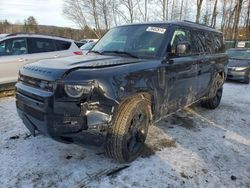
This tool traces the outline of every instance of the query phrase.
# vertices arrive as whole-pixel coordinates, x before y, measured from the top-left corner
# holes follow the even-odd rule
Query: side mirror
[[[181,42],[177,44],[176,47],[176,51],[175,49],[176,55],[184,55],[190,52],[190,43],[188,42]]]

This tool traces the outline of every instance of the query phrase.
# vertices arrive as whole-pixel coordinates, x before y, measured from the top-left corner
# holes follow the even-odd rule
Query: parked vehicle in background
[[[225,49],[222,33],[214,29],[199,24],[181,21],[165,23],[148,23],[120,26],[109,30],[92,49],[88,54],[79,58],[73,57],[63,58],[56,60],[39,61],[25,66],[20,70],[19,80],[16,86],[16,101],[18,114],[32,134],[40,132],[61,142],[87,144],[92,144],[104,147],[107,155],[121,162],[130,162],[139,156],[145,142],[149,126],[163,117],[175,112],[196,102],[200,102],[203,107],[214,110],[220,104],[227,67],[228,59]]]
[[[0,34],[0,39],[1,39],[7,36],[8,35],[10,34]]]
[[[233,48],[250,48],[250,41],[225,41],[225,44],[226,50]]]
[[[81,55],[82,51],[76,45],[73,40],[62,38],[43,35],[29,34],[13,34],[9,35],[0,40],[0,85],[12,83],[16,82],[18,77],[18,71],[24,64],[36,62],[37,60],[64,57],[77,55]]]
[[[98,42],[91,42],[87,43],[80,47],[80,48],[83,52],[83,54],[87,54],[89,51],[90,50],[94,47],[93,46]]]
[[[75,43],[79,48],[85,44],[84,42],[79,41],[75,41]]]
[[[79,41],[83,42],[85,44],[91,42],[96,42],[100,39],[83,39]]]
[[[250,78],[250,48],[234,48],[227,50],[227,51],[229,58],[228,71],[227,75],[227,79],[233,80],[237,80],[247,84],[249,84]]]

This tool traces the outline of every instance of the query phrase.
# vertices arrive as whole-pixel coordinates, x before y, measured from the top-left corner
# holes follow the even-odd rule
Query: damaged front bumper
[[[45,91],[38,88],[34,88],[17,82],[16,87],[16,101],[17,111],[19,115],[23,121],[25,125],[34,136],[37,131],[60,142],[69,143],[75,142],[76,143],[93,145],[100,146],[104,144],[106,136],[107,129],[111,120],[111,115],[106,113],[102,112],[96,108],[90,111],[88,108],[89,105],[87,101],[82,102],[80,101],[57,101],[56,98],[55,93],[50,91]]]

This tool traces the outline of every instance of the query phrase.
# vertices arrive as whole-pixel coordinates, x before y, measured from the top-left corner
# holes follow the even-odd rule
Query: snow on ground
[[[0,187],[114,187],[217,187],[250,187],[250,85],[246,85],[238,83],[226,83],[222,101],[220,107],[215,110],[209,110],[196,106],[181,111],[174,115],[164,119],[150,129],[150,133],[147,139],[147,144],[141,157],[130,164],[120,164],[104,155],[102,149],[88,146],[83,147],[72,144],[68,145],[54,141],[41,135],[34,137],[31,136],[18,117],[15,108],[15,97],[0,98]]]

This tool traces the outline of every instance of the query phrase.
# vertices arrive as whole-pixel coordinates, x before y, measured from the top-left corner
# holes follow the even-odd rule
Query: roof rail
[[[48,34],[34,33],[20,32],[15,33],[9,34],[5,37],[15,36],[24,34],[22,35],[40,35],[44,36],[57,37],[68,39],[68,38],[63,37],[54,35],[52,34]]]
[[[203,26],[214,29],[214,28],[205,24],[201,24],[196,22],[194,22],[187,20],[182,20],[185,22],[191,23]]]

